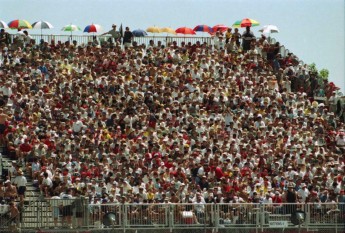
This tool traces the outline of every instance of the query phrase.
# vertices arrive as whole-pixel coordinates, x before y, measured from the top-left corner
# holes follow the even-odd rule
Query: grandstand
[[[100,37],[96,40],[87,36],[66,37],[58,35],[32,35],[30,43],[18,46],[14,37],[9,44],[0,44],[2,55],[0,77],[2,111],[0,115],[1,135],[1,165],[2,181],[0,187],[0,231],[45,232],[113,232],[117,231],[202,232],[343,232],[345,227],[344,124],[345,109],[342,95],[334,84],[322,79],[290,51],[272,39],[261,37],[253,40],[251,49],[244,53],[240,47],[223,48],[215,46],[216,37],[135,37],[131,47],[125,48],[119,43],[109,42],[108,37]],[[21,202],[18,193],[12,194],[8,191],[22,171],[27,181],[25,197]],[[14,202],[20,213],[10,217],[8,204]]]

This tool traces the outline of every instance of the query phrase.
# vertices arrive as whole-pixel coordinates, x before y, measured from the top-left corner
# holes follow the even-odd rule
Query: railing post
[[[260,209],[259,207],[260,215],[260,220],[261,228],[261,232],[263,232],[264,225],[265,221],[265,214],[264,207],[260,202]]]
[[[173,207],[170,203],[168,207],[169,208],[167,208],[169,212],[169,229],[171,233],[173,230],[173,223],[174,219],[173,212],[174,212]]]
[[[123,221],[123,232],[127,231],[126,230],[127,220],[127,213],[128,215],[127,211],[128,207],[127,209],[125,204],[121,205],[123,206],[123,214],[124,212]]]
[[[310,220],[310,216],[311,212],[310,214],[311,209],[310,207],[310,203],[306,203],[305,206],[305,211],[306,217],[305,215],[306,219],[305,222],[305,226],[307,229],[308,232],[309,230]]]
[[[89,227],[89,200],[90,199],[86,198],[82,200],[84,200],[83,207],[84,205],[84,211],[83,209],[84,214],[83,217],[83,221],[82,225],[85,226],[86,224],[88,229]]]
[[[219,224],[219,220],[220,212],[219,214],[220,209],[219,204],[215,204],[217,205],[214,205],[214,225],[216,232],[218,232]]]
[[[35,204],[36,210],[36,218],[37,216],[36,223],[36,227],[38,230],[39,226],[39,218],[40,220],[39,215],[39,208],[38,203],[39,203],[37,199]]]

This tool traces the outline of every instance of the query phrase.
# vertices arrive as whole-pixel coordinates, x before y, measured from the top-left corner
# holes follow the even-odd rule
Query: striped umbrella
[[[49,22],[43,21],[38,21],[32,24],[32,29],[40,29],[41,31],[41,39],[42,37],[42,29],[50,29],[54,28]]]
[[[65,26],[60,30],[64,31],[71,32],[71,37],[72,39],[72,35],[73,31],[81,31],[81,28],[79,26],[71,24]]]
[[[92,32],[94,33],[102,31],[102,27],[100,25],[96,24],[90,24],[92,25],[88,25],[84,28],[84,32],[90,33]]]
[[[257,21],[249,18],[247,18],[240,20],[236,21],[233,25],[234,28],[247,27],[259,26],[261,24]]]
[[[32,28],[31,24],[27,21],[26,20],[22,20],[16,19],[18,20],[13,20],[8,23],[8,27],[12,29],[30,29]]]
[[[213,31],[213,30],[210,26],[206,25],[198,25],[192,29],[196,32],[206,32],[211,34]]]
[[[32,29],[50,29],[54,28],[51,23],[44,21],[38,21],[32,24]]]
[[[6,24],[5,22],[0,20],[0,28],[4,28],[4,29],[8,28],[7,22]]]

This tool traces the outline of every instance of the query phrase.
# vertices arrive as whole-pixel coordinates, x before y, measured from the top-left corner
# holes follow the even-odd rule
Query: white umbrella
[[[262,26],[264,27],[258,31],[261,32],[265,34],[276,33],[280,32],[279,31],[278,27],[274,25],[264,25],[266,26]]]
[[[4,21],[0,20],[0,28],[4,28],[4,29],[8,28],[7,22],[6,24]]]
[[[41,29],[41,38],[42,36],[42,29],[50,29],[54,28],[49,22],[43,21],[38,21],[32,24],[32,29]]]

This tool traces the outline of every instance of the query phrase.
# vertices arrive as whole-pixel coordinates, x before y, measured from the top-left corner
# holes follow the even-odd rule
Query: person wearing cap
[[[23,172],[20,168],[17,173],[17,175],[13,182],[14,185],[16,185],[18,194],[20,199],[20,203],[22,204],[24,203],[25,193],[26,189],[27,181],[26,177],[23,174]]]
[[[115,42],[115,43],[120,41],[118,40],[120,40],[122,36],[120,32],[116,30],[117,26],[116,24],[112,24],[112,29],[107,32],[106,32],[102,34],[101,35],[101,36],[106,35],[111,35],[111,38],[108,38],[111,40],[108,40],[111,44]]]

